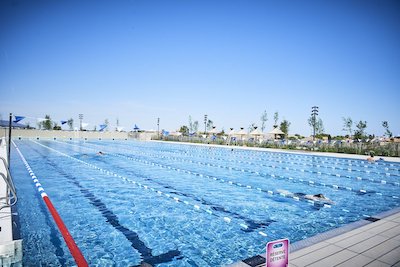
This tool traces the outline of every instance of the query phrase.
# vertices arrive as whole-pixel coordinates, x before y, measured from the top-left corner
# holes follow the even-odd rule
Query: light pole
[[[83,114],[79,114],[80,124],[80,131],[82,131],[82,126]]]
[[[157,127],[158,131],[157,129],[158,140],[159,138],[159,128],[160,118],[157,118]]]
[[[204,115],[204,123],[205,127],[204,134],[206,134],[206,130],[207,120],[207,115]]]
[[[312,109],[311,114],[312,118],[313,132],[313,149],[314,151],[315,134],[316,120],[316,116],[318,116],[318,111],[319,107],[315,106],[313,106]]]

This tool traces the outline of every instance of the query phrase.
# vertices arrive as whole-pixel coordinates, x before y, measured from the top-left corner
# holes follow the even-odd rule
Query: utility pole
[[[158,141],[160,139],[159,134],[159,127],[160,119],[158,116],[157,121],[157,131]]]
[[[313,150],[315,150],[315,136],[316,120],[316,116],[318,116],[318,111],[319,107],[315,106],[313,106],[312,109],[311,114],[312,118],[313,132]]]
[[[80,131],[82,131],[82,126],[83,114],[79,114],[80,124]]]

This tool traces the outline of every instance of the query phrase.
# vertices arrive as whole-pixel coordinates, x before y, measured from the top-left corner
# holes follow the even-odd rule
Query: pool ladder
[[[6,161],[3,157],[0,157],[4,165],[5,169],[7,173],[7,177],[4,173],[0,172],[0,176],[4,178],[3,179],[6,185],[6,196],[4,197],[0,197],[0,210],[4,208],[14,206],[17,202],[17,196],[16,191],[11,175],[9,171],[7,162]]]

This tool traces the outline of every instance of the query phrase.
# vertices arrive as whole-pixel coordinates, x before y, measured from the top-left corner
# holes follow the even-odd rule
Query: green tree
[[[272,127],[277,128],[278,127],[279,113],[276,111],[274,114],[274,126]]]
[[[192,117],[190,115],[189,117],[189,132],[192,133],[196,133],[198,132],[199,122],[197,121],[192,121]]]
[[[212,129],[213,125],[213,121],[209,119],[208,120],[206,124],[207,131],[210,131]]]
[[[73,130],[73,120],[71,117],[67,122],[68,125],[70,130]]]
[[[56,123],[54,123],[53,131],[54,130],[61,130],[62,129],[61,126],[60,126]]]
[[[390,138],[394,135],[392,133],[389,129],[389,126],[387,121],[383,121],[382,124],[383,128],[384,126],[385,131],[385,135]]]
[[[286,138],[288,136],[289,128],[291,123],[285,119],[286,120],[283,120],[280,124],[280,130],[285,133]]]
[[[315,134],[323,134],[324,132],[324,127],[322,119],[320,118],[317,119],[315,116],[310,116],[309,120],[308,118],[308,123],[314,130],[314,124],[315,126]]]
[[[50,117],[50,115],[45,115],[45,119],[42,123],[43,129],[47,130],[51,130],[53,127],[52,128],[53,124],[52,121]]]
[[[352,136],[353,132],[352,125],[353,127],[353,121],[350,117],[346,118],[345,117],[341,118],[343,119],[343,129],[341,130],[346,131],[349,133],[349,136]]]
[[[179,132],[180,132],[184,135],[186,136],[189,135],[189,128],[185,125],[184,125],[180,127]]]
[[[198,132],[199,122],[198,121],[194,121],[193,124],[193,133],[197,133]]]
[[[258,126],[254,123],[253,122],[250,126],[249,124],[248,131],[250,132],[256,129],[257,127]]]
[[[362,121],[360,120],[358,124],[357,123],[356,128],[357,128],[354,134],[354,138],[357,139],[365,139],[366,136],[365,131],[366,127],[367,129],[367,123],[366,121]]]
[[[266,127],[266,122],[268,121],[267,114],[266,110],[264,110],[264,112],[262,114],[260,120],[261,118],[261,130],[263,133]]]
[[[109,124],[109,120],[106,118],[104,122],[105,126],[106,124],[105,130],[108,131],[109,127],[108,128]]]
[[[316,125],[316,132],[319,134],[323,134],[325,131],[322,119],[320,118],[318,118]]]
[[[194,123],[193,123],[191,115],[189,115],[189,129],[190,133],[193,133],[194,129]]]

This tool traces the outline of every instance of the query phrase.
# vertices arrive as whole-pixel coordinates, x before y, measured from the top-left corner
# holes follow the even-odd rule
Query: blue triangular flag
[[[25,118],[24,116],[15,116],[15,120],[13,122],[17,123]]]
[[[102,124],[101,126],[100,124],[100,128],[99,131],[103,131],[107,126],[106,124]]]

